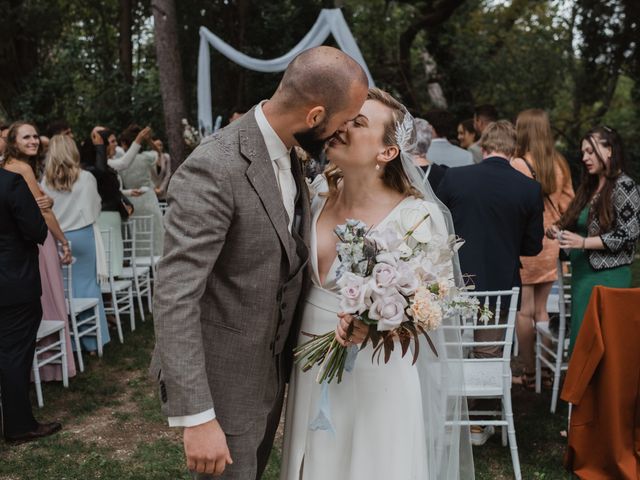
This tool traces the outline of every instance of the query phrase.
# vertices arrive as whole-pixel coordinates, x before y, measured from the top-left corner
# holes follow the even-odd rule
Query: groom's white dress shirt
[[[262,107],[266,100],[264,100],[255,107],[255,116],[258,127],[263,137],[274,171],[289,220],[288,228],[291,233],[295,209],[295,200],[297,193],[295,181],[291,169],[290,149],[287,149],[285,145],[273,129],[264,114]],[[213,408],[197,414],[182,416],[168,417],[169,427],[190,427],[199,425],[215,419],[215,411]]]

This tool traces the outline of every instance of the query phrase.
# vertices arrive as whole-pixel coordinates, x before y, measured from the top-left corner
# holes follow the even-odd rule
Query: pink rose
[[[405,296],[412,296],[420,284],[419,279],[411,264],[403,261],[398,264],[397,274],[397,288],[400,293]]]
[[[371,276],[370,285],[372,290],[379,295],[383,295],[389,289],[395,286],[397,277],[397,271],[394,266],[384,263],[378,263],[373,268]]]
[[[400,325],[406,318],[404,313],[407,303],[403,296],[397,293],[392,295],[381,297],[374,301],[369,310],[369,318],[373,320],[377,320],[377,331],[383,331],[392,330]]]
[[[365,278],[361,277],[350,272],[345,272],[338,281],[338,285],[341,287],[340,292],[341,300],[340,307],[343,312],[353,314],[355,313],[360,314],[367,310],[368,296],[368,289]]]

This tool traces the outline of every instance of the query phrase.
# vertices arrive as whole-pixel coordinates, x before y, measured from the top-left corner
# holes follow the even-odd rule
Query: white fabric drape
[[[305,36],[291,51],[275,59],[265,60],[250,57],[235,49],[205,27],[200,28],[200,41],[198,65],[198,124],[200,132],[206,134],[211,133],[213,127],[211,101],[210,50],[210,45],[232,61],[245,68],[260,72],[277,72],[284,71],[292,60],[303,51],[323,44],[327,37],[332,34],[338,46],[360,64],[366,72],[371,87],[375,85],[362,55],[340,9],[323,9],[312,28]]]

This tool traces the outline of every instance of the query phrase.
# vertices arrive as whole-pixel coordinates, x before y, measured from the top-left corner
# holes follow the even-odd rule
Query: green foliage
[[[448,16],[426,28],[420,27],[411,44],[409,78],[403,76],[400,61],[400,42],[419,22],[449,0],[341,0],[280,0],[269,2],[254,0],[176,1],[178,26],[189,119],[195,125],[199,26],[204,26],[247,55],[268,60],[286,53],[308,32],[321,9],[340,5],[377,85],[393,93],[418,115],[434,107],[428,91],[430,80],[439,82],[450,109],[461,119],[470,117],[474,104],[495,103],[502,117],[513,119],[522,109],[534,107],[548,109],[561,147],[570,159],[577,157],[579,137],[589,128],[604,121],[620,131],[625,139],[633,171],[640,169],[640,152],[633,136],[640,120],[640,55],[632,26],[640,22],[640,10],[634,0],[512,0],[504,3],[491,0],[465,0]],[[0,117],[34,119],[41,127],[58,118],[68,119],[79,137],[85,136],[96,123],[120,130],[130,123],[149,124],[160,134],[164,131],[158,73],[155,58],[150,0],[133,1],[133,82],[130,86],[120,72],[118,50],[119,0],[88,2],[77,0],[0,0],[0,71]],[[213,113],[226,119],[234,106],[248,107],[273,93],[281,75],[246,71],[212,49],[211,62]],[[431,80],[426,77],[423,55],[427,51],[437,63],[437,76]]]
[[[86,137],[94,125],[101,124],[119,131],[131,123],[151,124],[155,131],[163,133],[162,106],[158,84],[158,75],[153,48],[148,9],[141,10],[137,4],[134,34],[136,43],[134,59],[134,84],[129,86],[118,67],[118,1],[86,2],[78,0],[61,0],[56,3],[40,0],[24,3],[14,11],[13,22],[20,22],[22,17],[29,18],[39,15],[52,14],[54,19],[60,16],[60,22],[42,22],[40,30],[28,29],[37,45],[37,65],[17,83],[13,93],[8,99],[2,99],[8,117],[12,119],[23,118],[36,122],[43,130],[51,120],[64,118],[72,125],[77,137]],[[7,55],[6,61],[12,61]]]

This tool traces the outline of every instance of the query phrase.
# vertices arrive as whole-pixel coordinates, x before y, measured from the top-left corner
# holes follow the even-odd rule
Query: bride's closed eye
[[[357,127],[361,127],[369,125],[368,124],[367,119],[368,118],[363,115],[359,115],[353,119],[353,125]]]

